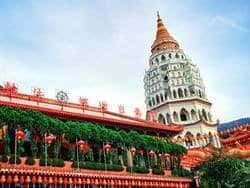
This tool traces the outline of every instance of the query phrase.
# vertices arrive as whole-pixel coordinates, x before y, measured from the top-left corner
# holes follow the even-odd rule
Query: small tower
[[[213,120],[211,112],[211,102],[207,99],[204,85],[198,68],[186,55],[180,47],[179,43],[171,36],[160,17],[159,13],[157,13],[157,27],[156,36],[152,46],[151,47],[151,55],[149,59],[149,68],[146,72],[144,78],[145,97],[146,97],[145,101],[148,112],[152,111],[156,112],[159,122],[167,126],[171,123],[184,125],[184,130],[180,136],[185,137],[188,133],[195,137],[198,135],[213,134],[217,132],[217,125]]]

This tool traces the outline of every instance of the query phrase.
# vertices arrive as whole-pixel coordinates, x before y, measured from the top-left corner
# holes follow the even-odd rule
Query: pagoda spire
[[[179,48],[179,44],[178,43],[169,33],[162,20],[160,16],[159,11],[157,11],[157,28],[156,37],[154,42],[152,46],[151,47],[151,51],[153,54],[166,49],[177,49]]]

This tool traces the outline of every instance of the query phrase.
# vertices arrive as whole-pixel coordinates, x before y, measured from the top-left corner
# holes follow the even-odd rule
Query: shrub
[[[79,162],[79,168],[82,168],[96,170],[106,170],[104,169],[108,170],[117,171],[122,171],[124,169],[121,165],[109,164],[100,163],[88,162],[81,162],[83,161]],[[72,167],[77,168],[78,168],[77,160],[72,163]]]
[[[45,166],[45,158],[41,158],[39,162],[40,167],[41,166]],[[52,162],[52,161],[49,157],[47,160],[47,166],[51,166]]]
[[[8,156],[4,154],[4,155],[1,156],[1,162],[6,162],[4,163],[8,162]]]
[[[73,161],[72,166],[74,168],[78,168],[78,164],[77,161]],[[80,161],[82,162],[79,162],[79,168],[83,168],[84,166],[84,162]]]
[[[53,160],[52,158],[51,165],[53,166],[60,167],[64,167],[65,165],[64,160],[62,159],[54,158]]]
[[[27,160],[26,158],[25,164],[30,165],[34,165],[35,164],[35,160],[31,157],[27,157]]]
[[[11,164],[15,164],[15,155],[11,155],[9,159],[9,163]],[[20,164],[21,162],[21,160],[19,156],[16,156],[16,164]]]
[[[141,166],[141,167],[136,166],[134,167],[127,167],[127,171],[130,172],[132,171],[133,172],[146,174],[149,173],[149,169],[146,167],[145,166]]]
[[[165,170],[163,170],[158,166],[157,166],[152,169],[152,173],[156,175],[164,175],[165,174],[164,171]]]
[[[179,168],[176,167],[172,170],[173,176],[186,177],[190,177],[191,176],[191,172],[186,169],[185,169],[181,167]]]

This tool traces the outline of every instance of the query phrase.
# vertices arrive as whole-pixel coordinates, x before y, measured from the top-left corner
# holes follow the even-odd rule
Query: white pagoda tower
[[[203,81],[201,77],[200,72],[196,64],[191,61],[180,47],[178,43],[169,33],[158,13],[156,38],[151,48],[151,55],[149,59],[149,69],[146,71],[144,79],[145,97],[146,97],[145,101],[147,109],[147,119],[149,119],[150,112],[154,112],[157,116],[159,122],[167,126],[171,123],[184,125],[184,130],[178,137],[178,141],[189,147],[211,143],[219,148],[219,143],[217,135],[217,124],[213,119],[211,112],[211,103],[207,98]]]

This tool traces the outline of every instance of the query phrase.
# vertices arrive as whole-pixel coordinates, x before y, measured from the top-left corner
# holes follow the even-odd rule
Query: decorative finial
[[[158,10],[157,13],[157,18],[160,19],[160,15]]]

